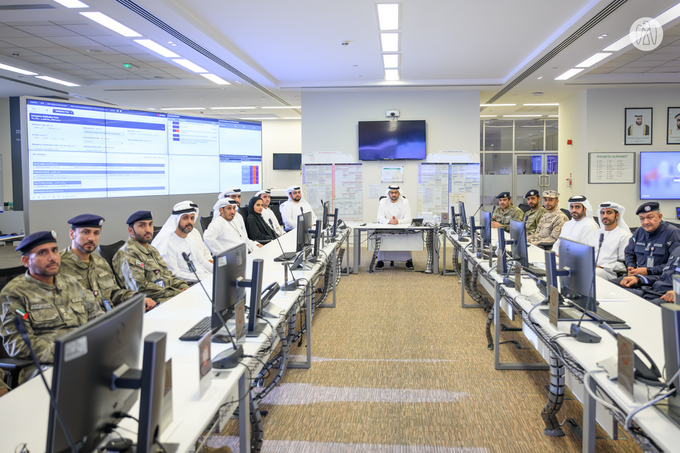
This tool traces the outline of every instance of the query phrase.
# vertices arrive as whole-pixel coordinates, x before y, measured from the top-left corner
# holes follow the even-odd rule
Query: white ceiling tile
[[[40,26],[31,26],[15,27],[21,30],[31,34],[38,37],[57,37],[74,36],[78,36],[78,34],[72,31],[60,26],[54,25],[42,25]]]
[[[615,69],[610,73],[643,73],[647,71],[652,68],[646,68],[636,67],[630,68],[624,67],[626,68]]]
[[[129,45],[130,41],[124,38],[115,36],[89,36],[95,41],[101,45],[108,46],[122,46]]]
[[[23,37],[21,38],[4,38],[3,40],[7,42],[11,43],[17,46],[26,48],[31,47],[51,47],[57,45],[45,39],[34,37]]]
[[[121,63],[128,62],[133,63],[137,60],[135,58],[125,55],[102,55],[100,54],[95,57],[98,60],[113,63]]]
[[[11,38],[27,38],[32,36],[30,34],[17,29],[12,27],[0,27],[0,39]]]
[[[75,68],[73,64],[66,63],[60,62],[59,63],[49,64],[42,64],[41,66],[45,68],[60,71],[66,70]]]
[[[22,48],[18,48],[0,48],[0,54],[10,56],[21,59],[22,57],[29,56],[41,56],[43,55]],[[14,53],[18,53],[20,55],[11,55]]]
[[[4,41],[0,41],[0,48],[16,47],[16,46],[10,43],[8,43]]]
[[[55,20],[51,20],[49,21],[50,23],[62,26],[67,26],[67,27],[71,26],[82,25],[89,25],[89,21],[78,19],[83,17],[85,16],[76,15],[73,19]]]
[[[77,66],[78,66],[85,69],[94,70],[113,69],[115,67],[110,64],[104,62],[96,61],[98,62],[78,63],[77,62]]]
[[[100,36],[110,36],[110,32],[97,26],[89,24],[85,24],[83,25],[64,25],[63,27],[80,35],[85,36],[91,37]]]
[[[48,38],[48,40],[53,42],[59,45],[68,47],[75,46],[85,47],[90,46],[97,46],[98,43],[87,38],[80,36],[82,37],[56,37]]]
[[[100,55],[115,55],[119,54],[118,52],[109,48],[105,46],[96,45],[94,46],[84,47],[76,46],[72,46],[69,48],[82,54],[93,57]]]
[[[132,72],[121,68],[114,68],[112,69],[101,70],[95,71],[101,74],[115,76],[129,75],[132,76]]]
[[[47,56],[39,55],[41,56],[22,56],[22,60],[27,61],[34,64],[44,64],[48,63],[55,64],[61,63],[61,61]]]
[[[652,62],[645,62],[640,60],[636,60],[625,65],[624,68],[651,68],[659,65],[659,64]]]
[[[62,56],[58,57],[58,59],[64,62],[76,64],[85,63],[96,63],[99,61],[96,59],[85,55],[80,54],[76,55]]]
[[[134,54],[145,54],[149,53],[145,50],[135,46],[115,46],[111,45],[113,46],[109,46],[109,48],[114,50],[123,54],[133,55]]]

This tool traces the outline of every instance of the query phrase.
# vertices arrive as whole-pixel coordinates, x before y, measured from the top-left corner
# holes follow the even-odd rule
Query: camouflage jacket
[[[500,208],[495,210],[492,221],[495,221],[501,224],[506,232],[510,232],[510,220],[522,221],[524,217],[524,212],[520,208],[515,206],[511,204],[506,210]]]
[[[133,296],[135,292],[127,289],[121,288],[118,284],[111,268],[106,260],[98,254],[94,253],[90,254],[90,260],[88,263],[84,262],[72,251],[70,246],[60,252],[61,258],[61,273],[75,278],[86,290],[91,291],[103,311],[109,311],[112,307],[117,305]]]
[[[69,276],[60,274],[54,277],[54,286],[43,283],[29,275],[28,271],[22,276],[17,277],[8,283],[0,293],[0,302],[2,306],[0,317],[0,334],[7,354],[11,357],[30,359],[29,349],[16,329],[13,320],[15,313],[24,317],[29,339],[39,363],[52,363],[54,356],[54,339],[59,336],[85,324],[90,320],[103,313],[92,294],[84,289],[76,280]],[[35,371],[32,366],[20,373],[20,382],[24,381],[26,376]]]
[[[541,216],[540,220],[534,233],[528,236],[527,240],[529,244],[540,245],[544,246],[553,245],[559,237],[561,233],[562,227],[568,220],[565,214],[557,207],[553,212],[547,212]]]
[[[9,390],[11,388],[5,383],[4,378],[5,380],[5,374],[4,370],[0,369],[0,390],[5,389]]]
[[[543,206],[539,206],[535,211],[529,210],[526,214],[527,217],[525,222],[527,235],[530,235],[534,233],[538,225],[541,218],[544,214],[548,212]]]
[[[143,293],[158,303],[165,302],[189,287],[185,281],[174,276],[170,271],[166,263],[156,248],[149,244],[146,248],[133,238],[129,238],[113,258],[113,266],[120,285],[130,290]]]

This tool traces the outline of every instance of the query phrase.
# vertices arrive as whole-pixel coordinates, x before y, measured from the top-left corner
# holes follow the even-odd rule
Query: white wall
[[[426,120],[427,154],[448,150],[461,150],[478,152],[480,131],[479,116],[480,91],[400,91],[314,92],[302,93],[303,118],[302,123],[302,154],[310,154],[314,152],[335,151],[354,156],[358,160],[358,122],[385,120],[385,110],[400,110],[401,120]],[[414,216],[418,209],[418,166],[421,161],[396,161],[391,163],[387,162],[363,162],[364,210],[364,221],[375,221],[379,199],[368,199],[366,185],[380,183],[380,172],[383,165],[403,165],[405,174],[401,192],[409,199]]]
[[[272,165],[273,160],[272,155],[275,153],[301,153],[301,122],[297,120],[271,120],[262,122],[263,163],[264,167],[264,188],[273,188],[284,189],[293,185],[300,185],[302,180],[301,171],[285,170],[273,170]]]
[[[680,106],[680,91],[676,88],[659,87],[640,89],[592,89],[580,93],[560,103],[560,175],[559,190],[562,195],[562,205],[572,194],[584,194],[589,198],[594,208],[603,201],[615,201],[626,207],[625,220],[631,226],[639,226],[639,221],[634,212],[642,202],[639,197],[639,151],[680,151],[680,145],[666,145],[667,108]],[[588,184],[588,152],[636,152],[636,184]],[[652,145],[624,145],[624,108],[653,107]],[[659,200],[661,207],[661,212],[669,221],[676,218],[675,206],[680,206],[680,200]],[[566,188],[566,182],[569,172],[573,172],[573,189]],[[574,140],[573,145],[565,145],[568,139]]]
[[[11,166],[11,141],[10,118],[9,99],[5,98],[0,98],[0,155],[2,155],[2,176],[3,194],[4,200],[0,200],[0,202],[8,201],[12,201],[12,189]]]

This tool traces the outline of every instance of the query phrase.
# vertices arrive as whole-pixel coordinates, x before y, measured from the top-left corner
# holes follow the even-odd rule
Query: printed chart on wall
[[[318,218],[322,215],[322,200],[325,201],[331,200],[333,196],[333,164],[304,164],[303,169],[304,198],[311,206]]]
[[[449,176],[450,198],[450,203],[452,204],[459,201],[463,201],[468,206],[477,206],[480,202],[480,163],[452,163]]]
[[[589,184],[635,184],[635,153],[603,153],[593,152],[589,154]]]
[[[419,167],[419,212],[430,212],[435,213],[448,212],[449,208],[449,170],[450,164],[446,163],[421,163]]]
[[[356,220],[361,221],[363,218],[363,172],[361,163],[350,163],[346,164],[334,164],[334,180],[333,209],[338,208],[340,218],[344,220]]]

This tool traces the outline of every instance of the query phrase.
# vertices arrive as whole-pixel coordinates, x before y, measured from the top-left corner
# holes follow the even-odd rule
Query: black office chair
[[[200,217],[200,222],[203,232],[207,231],[208,228],[213,218],[212,216],[209,216],[205,217]]]
[[[152,240],[155,239],[155,238],[160,230],[161,230],[162,226],[155,226],[153,227],[154,231],[152,238]]]
[[[598,216],[593,216],[593,218],[597,224],[599,227],[600,225],[600,221]]]
[[[241,215],[244,221],[245,222],[248,216],[248,208],[247,206],[245,207],[239,207],[238,210],[239,214]]]
[[[570,213],[569,210],[562,208],[559,209],[567,216],[568,220],[571,220],[572,218]]]
[[[275,216],[278,222],[282,227],[283,223],[283,222],[280,211],[280,202],[278,201],[276,202],[270,202],[269,209],[271,209]]]
[[[531,210],[531,208],[528,204],[522,203],[517,206],[525,213]]]
[[[32,360],[12,358],[9,357],[4,347],[0,347],[0,368],[6,372],[5,382],[14,390],[19,384],[19,375],[22,369],[33,364]]]
[[[102,257],[106,259],[112,270],[113,266],[112,261],[114,256],[119,249],[126,243],[122,240],[109,245],[104,245],[100,244],[98,248],[99,253]]]
[[[22,265],[20,266],[12,267],[10,268],[0,269],[0,281],[2,282],[0,285],[0,291],[10,281],[17,276],[25,274],[27,268]]]
[[[635,232],[639,227],[629,227],[630,230],[633,235]]]

